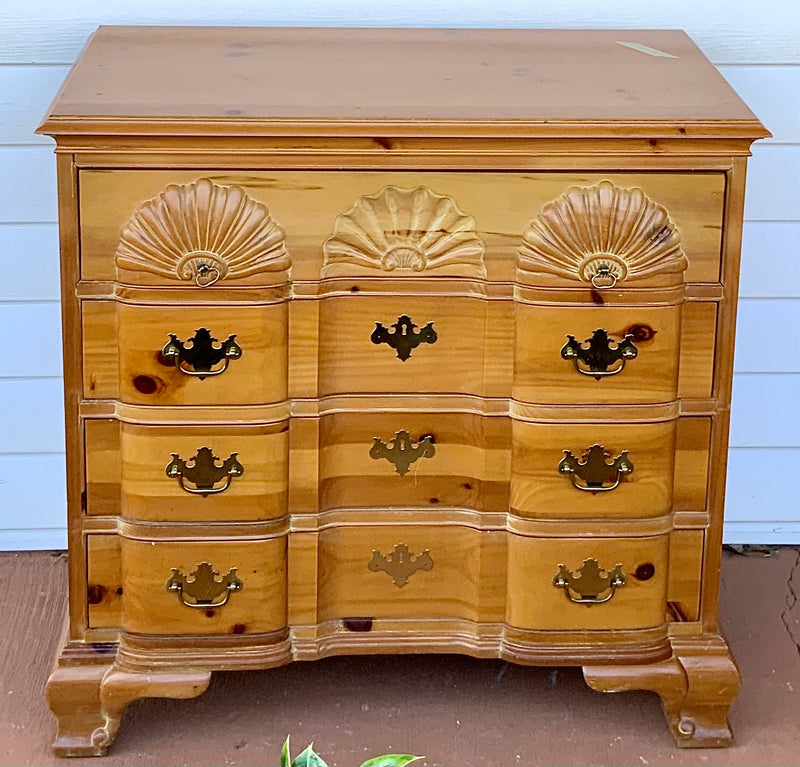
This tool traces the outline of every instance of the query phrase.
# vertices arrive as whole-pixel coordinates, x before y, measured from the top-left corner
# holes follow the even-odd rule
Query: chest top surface
[[[139,133],[151,131],[153,118],[160,120],[160,133],[184,133],[212,121],[218,136],[278,125],[286,129],[379,127],[414,121],[433,134],[453,135],[453,125],[510,122],[526,127],[530,133],[560,125],[565,135],[588,125],[621,133],[635,125],[671,122],[687,126],[690,132],[758,137],[766,134],[755,117],[684,31],[580,30],[362,29],[210,27],[100,27],[84,48],[40,130],[52,134],[80,132],[75,125],[93,124],[110,132]]]

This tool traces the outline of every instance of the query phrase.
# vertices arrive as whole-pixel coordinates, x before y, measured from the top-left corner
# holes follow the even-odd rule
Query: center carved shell
[[[468,271],[478,277],[486,277],[483,259],[484,245],[475,231],[474,219],[461,211],[452,198],[438,195],[427,188],[404,189],[388,186],[373,196],[363,196],[357,199],[351,210],[337,218],[331,235],[324,244],[323,277],[341,274],[348,265],[391,272],[418,272],[456,265],[466,266]]]

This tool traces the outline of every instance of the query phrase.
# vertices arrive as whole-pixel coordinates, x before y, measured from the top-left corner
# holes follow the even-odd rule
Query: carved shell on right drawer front
[[[481,278],[486,276],[483,243],[476,233],[474,219],[462,212],[452,198],[436,194],[425,186],[406,190],[388,185],[375,195],[359,197],[348,212],[337,217],[331,236],[324,243],[323,278],[338,271],[337,267],[352,266],[392,273],[411,274],[444,267],[460,267],[463,273]]]
[[[266,205],[253,199],[240,187],[219,185],[208,179],[201,179],[193,183],[167,186],[161,194],[141,205],[123,228],[116,252],[116,263],[119,268],[153,273],[167,278],[195,281],[198,285],[207,286],[227,277],[239,278],[262,272],[282,271],[289,269],[289,259],[284,240],[284,231],[271,216]]]
[[[617,282],[668,273],[679,273],[686,269],[688,262],[680,244],[680,233],[665,208],[652,200],[639,188],[622,188],[605,179],[592,187],[572,187],[557,199],[545,204],[526,230],[519,250],[518,267],[524,271],[589,282],[603,269],[607,270]]]

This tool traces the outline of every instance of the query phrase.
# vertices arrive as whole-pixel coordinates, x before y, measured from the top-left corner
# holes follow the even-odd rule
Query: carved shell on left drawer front
[[[220,185],[208,179],[201,179],[193,183],[167,186],[161,194],[141,205],[123,228],[115,256],[117,266],[124,269],[149,272],[168,278],[194,281],[199,285],[209,285],[225,278],[241,278],[261,272],[274,272],[288,269],[290,264],[284,240],[284,231],[271,216],[266,205],[253,199],[241,187]],[[203,280],[203,274],[210,274],[214,279]]]
[[[682,249],[680,233],[664,207],[650,199],[641,188],[623,188],[605,180],[591,187],[572,187],[556,200],[546,203],[525,231],[519,252],[518,267],[524,271],[589,282],[604,268],[613,275],[614,283],[668,273],[679,273],[686,269],[688,262]]]
[[[411,274],[444,267],[460,267],[460,273],[481,278],[486,276],[484,261],[484,244],[476,233],[474,219],[461,211],[451,197],[439,195],[425,187],[406,189],[388,186],[375,195],[359,197],[348,212],[337,217],[331,236],[324,243],[322,277],[341,273],[341,267],[352,266],[392,273]]]

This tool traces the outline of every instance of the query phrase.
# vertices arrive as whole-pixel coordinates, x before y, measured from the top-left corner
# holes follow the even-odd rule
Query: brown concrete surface
[[[311,741],[330,765],[356,765],[371,755],[400,751],[427,755],[419,764],[452,767],[559,765],[633,766],[670,765],[792,767],[799,764],[798,550],[785,546],[772,557],[724,555],[720,621],[743,674],[743,688],[730,713],[737,743],[730,749],[676,750],[654,694],[636,692],[606,695],[588,690],[578,669],[527,668],[457,656],[394,656],[371,658],[337,658],[261,672],[216,673],[205,696],[189,701],[151,700],[134,703],[126,714],[117,743],[106,759],[56,760],[48,750],[54,726],[42,694],[65,605],[66,558],[45,552],[0,554],[0,765],[93,765],[97,767],[153,765],[276,765],[282,740],[290,732],[295,753]]]

